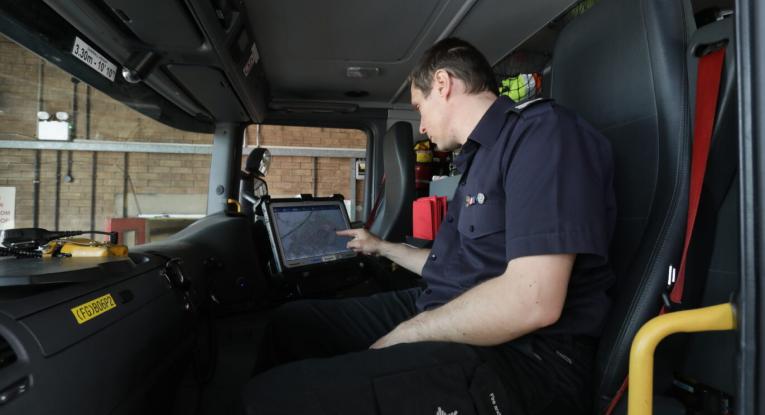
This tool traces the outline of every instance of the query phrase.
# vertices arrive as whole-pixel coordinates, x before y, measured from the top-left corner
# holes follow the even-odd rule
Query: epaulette
[[[540,104],[552,102],[554,100],[547,98],[535,98],[537,99],[530,100],[517,105],[508,109],[508,112],[513,112],[520,116],[523,115],[528,115],[531,108],[539,107]]]

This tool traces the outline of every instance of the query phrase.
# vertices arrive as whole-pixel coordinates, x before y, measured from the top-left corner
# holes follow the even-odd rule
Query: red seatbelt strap
[[[386,174],[383,174],[380,184],[379,189],[373,207],[367,220],[364,226],[364,229],[370,229],[376,218],[378,213],[378,210],[381,204],[385,188]]]
[[[611,401],[606,411],[606,415],[611,415],[617,405],[625,393],[628,387],[628,375],[624,380],[614,397]]]
[[[687,254],[697,214],[699,202],[707,164],[716,113],[725,47],[699,57],[696,90],[696,103],[694,121],[694,135],[692,147],[691,172],[689,191],[689,202],[684,245],[677,279],[670,293],[670,300],[676,304],[681,303],[683,296]],[[605,414],[610,415],[628,388],[628,376],[622,384],[606,410]],[[664,314],[669,310],[663,305],[659,314]]]
[[[699,59],[696,92],[696,104],[694,126],[694,137],[692,153],[690,191],[689,189],[689,202],[685,238],[678,276],[670,294],[670,300],[677,305],[682,302],[685,279],[686,263],[688,250],[697,214],[702,187],[704,180],[716,113],[722,67],[724,61],[725,47],[703,56]]]

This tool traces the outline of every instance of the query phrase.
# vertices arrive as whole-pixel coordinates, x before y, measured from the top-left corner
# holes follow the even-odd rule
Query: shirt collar
[[[495,143],[504,124],[507,116],[507,112],[513,109],[515,105],[513,101],[504,96],[500,96],[495,100],[470,134],[468,139],[476,142],[484,147],[490,147]]]
[[[478,146],[475,142],[469,141],[461,147],[460,152],[454,159],[454,165],[461,175],[465,173],[474,156]]]

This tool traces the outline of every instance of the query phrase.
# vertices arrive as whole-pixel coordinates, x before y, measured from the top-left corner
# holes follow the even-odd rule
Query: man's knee
[[[276,365],[302,358],[305,353],[302,349],[313,343],[310,337],[314,334],[304,328],[311,325],[312,316],[309,310],[309,305],[304,300],[285,304],[273,311],[264,328],[263,336],[258,347],[254,374],[260,373]]]
[[[309,312],[310,306],[305,300],[283,304],[272,312],[266,325],[266,336],[270,336],[272,340],[277,340],[285,338],[289,341],[294,337],[305,333],[304,327],[309,326],[313,315]]]

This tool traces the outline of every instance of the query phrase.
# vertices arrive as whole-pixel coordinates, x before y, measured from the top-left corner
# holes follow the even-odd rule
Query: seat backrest
[[[402,242],[406,235],[411,235],[412,227],[412,205],[415,195],[415,186],[414,169],[415,163],[412,128],[408,122],[400,121],[392,125],[383,138],[383,160],[385,179],[383,198],[377,212],[377,216],[372,225],[370,231],[385,240],[396,242]]]
[[[567,25],[560,34],[553,53],[551,96],[559,103],[574,110],[611,140],[615,161],[615,188],[618,212],[615,232],[610,253],[616,279],[612,294],[614,303],[600,341],[595,372],[596,411],[602,413],[625,379],[631,342],[639,327],[659,312],[661,294],[666,285],[668,266],[678,267],[686,220],[690,147],[690,111],[685,53],[688,39],[694,28],[692,10],[686,0],[603,0]]]

